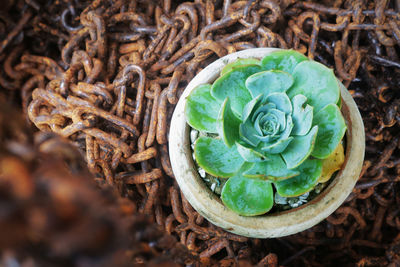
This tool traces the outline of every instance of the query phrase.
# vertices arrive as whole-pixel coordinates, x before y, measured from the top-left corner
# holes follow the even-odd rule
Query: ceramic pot
[[[244,236],[258,238],[270,238],[291,235],[309,228],[315,225],[333,213],[345,200],[351,192],[359,177],[364,159],[365,144],[364,125],[358,109],[352,97],[345,87],[341,85],[342,108],[341,110],[347,124],[345,161],[341,169],[329,185],[317,197],[300,207],[281,212],[264,214],[259,216],[249,217],[241,216],[226,208],[218,196],[209,189],[199,175],[193,160],[189,137],[190,127],[186,122],[184,111],[187,97],[194,88],[201,84],[212,83],[216,80],[225,65],[234,61],[238,58],[254,58],[261,59],[268,54],[279,49],[273,48],[255,48],[233,53],[219,59],[209,65],[193,78],[183,93],[176,107],[172,118],[169,137],[169,150],[172,168],[176,179],[185,197],[196,210],[209,221],[227,231]]]

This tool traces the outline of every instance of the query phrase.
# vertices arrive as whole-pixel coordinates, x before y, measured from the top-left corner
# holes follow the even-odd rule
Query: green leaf
[[[281,131],[287,126],[288,122],[285,117],[285,113],[282,112],[276,109],[270,109],[267,114],[260,113],[256,120],[254,124],[257,133],[256,137],[262,142],[270,142],[277,139],[281,135],[277,135],[279,131]]]
[[[282,153],[288,146],[292,141],[295,138],[291,137],[289,137],[285,139],[280,139],[275,142],[276,143],[266,145],[261,147],[261,150],[265,152],[265,153],[274,154]]]
[[[268,143],[262,144],[261,149],[263,151],[267,153],[275,154],[280,153],[286,149],[288,145],[292,142],[293,138],[289,137],[292,130],[293,126],[292,120],[290,116],[287,116],[285,129],[281,132],[279,137],[278,139]]]
[[[240,155],[237,151],[236,146],[232,146],[231,148],[228,148],[221,139],[216,139],[208,137],[201,137],[196,140],[194,150],[197,163],[202,168],[208,173],[214,176],[219,177],[225,178],[230,177],[236,173],[240,169],[244,162],[244,161]]]
[[[264,123],[266,123],[269,116],[271,116],[275,119],[274,120],[279,127],[278,126],[278,131],[280,131],[280,132],[284,130],[287,124],[287,121],[285,113],[277,109],[270,109],[268,113],[262,117],[260,121],[261,125]]]
[[[292,135],[303,135],[307,134],[310,129],[312,125],[313,115],[313,107],[307,104],[305,108],[302,107],[306,103],[307,99],[304,95],[299,94],[299,95],[294,96],[292,99],[293,108],[293,112],[292,117],[294,125],[292,132]]]
[[[268,103],[273,103],[275,104],[277,109],[287,114],[293,113],[292,112],[292,105],[289,98],[286,94],[287,93],[280,93],[276,92],[278,93],[272,93],[267,96],[266,101]]]
[[[236,173],[237,174],[241,174],[246,171],[253,167],[253,165],[256,163],[252,162],[249,162],[245,161],[241,167]]]
[[[246,120],[245,122],[240,124],[239,127],[239,134],[241,139],[247,143],[255,147],[257,147],[260,142],[261,142],[258,138],[257,136],[258,134],[253,124],[250,120]]]
[[[329,104],[314,115],[313,125],[318,125],[319,128],[315,144],[315,147],[312,153],[312,156],[322,159],[329,157],[330,154],[334,152],[335,149],[344,136],[346,129],[346,125],[343,117],[339,109],[336,104]]]
[[[257,110],[260,105],[262,104],[260,100],[262,97],[261,93],[260,95],[254,98],[245,105],[242,114],[242,121],[246,121],[250,116],[253,112],[253,110]]]
[[[304,161],[308,158],[311,153],[313,149],[318,130],[318,126],[314,126],[307,135],[301,136],[297,136],[293,139],[285,150],[281,154],[286,163],[288,169],[292,169],[297,167]]]
[[[245,145],[238,142],[236,142],[237,150],[238,152],[246,162],[260,162],[268,160],[268,158],[263,154],[257,151],[256,152],[256,148],[251,148]]]
[[[235,115],[231,110],[230,99],[226,98],[222,106],[218,116],[218,121],[217,130],[219,134],[223,139],[223,140],[228,147],[234,146],[235,142],[235,141],[239,140],[239,126],[241,122]]]
[[[253,120],[254,121],[257,116],[261,113],[263,113],[265,114],[269,112],[269,110],[274,109],[276,109],[276,105],[272,103],[268,103],[263,105],[260,101],[260,105],[255,105],[257,106],[253,108],[254,112],[252,112],[251,120]]]
[[[302,54],[293,50],[288,50],[290,51],[279,51],[273,52],[266,56],[262,59],[262,65],[263,69],[268,70],[274,69],[277,70],[281,70],[287,72],[291,74],[296,66],[297,66],[297,64],[303,61],[308,60],[308,58]]]
[[[312,190],[317,183],[322,171],[322,161],[315,159],[312,160],[308,159],[295,170],[301,172],[298,176],[284,180],[275,182],[275,186],[278,194],[284,197],[293,197],[301,195]]]
[[[231,105],[232,109],[239,118],[242,116],[242,112],[244,107],[252,98],[248,90],[246,89],[245,84],[246,79],[251,75],[261,70],[261,67],[257,65],[247,65],[243,66],[240,66],[220,77],[213,83],[211,90],[211,94],[216,100],[224,101],[228,96],[232,101]]]
[[[235,175],[226,182],[222,190],[221,198],[226,207],[227,207],[238,214],[244,216],[252,216],[264,214],[272,208],[273,204],[273,191],[271,182],[258,179],[250,179],[239,175]]]
[[[185,109],[185,113],[188,123],[191,127],[196,129],[200,131],[211,133],[217,133],[217,124],[218,112],[222,104],[210,95],[211,84],[204,84],[196,87],[190,94],[187,99]]]
[[[260,121],[262,119],[264,120],[273,119],[269,124],[268,129],[264,129],[266,132],[267,130],[269,135],[273,135],[277,133],[279,129],[279,124],[277,123],[277,119],[278,120],[276,116],[272,114],[268,114],[260,113],[256,118],[254,122],[253,123],[258,135],[261,136],[263,135],[263,129],[261,128]]]
[[[290,98],[294,97],[296,95],[301,94],[307,97],[309,104],[314,107],[314,114],[327,105],[331,103],[337,103],[340,95],[339,84],[332,70],[317,62],[313,61],[303,61],[297,65],[293,72],[294,82],[293,86],[289,89],[287,93]]]
[[[253,98],[261,94],[265,97],[272,93],[277,92],[286,92],[292,85],[294,81],[293,77],[288,73],[278,70],[272,70],[268,71],[265,71],[254,74],[247,78],[246,83],[247,88],[250,92]]]
[[[268,179],[268,180],[277,181],[287,179],[300,174],[297,170],[293,170],[287,169],[286,165],[280,155],[268,155],[269,160],[267,161],[255,163],[251,168],[244,172],[243,171],[243,176],[251,178]]]
[[[260,60],[253,58],[240,58],[226,65],[225,66],[222,70],[220,76],[222,76],[230,71],[235,68],[245,65],[261,65],[261,64]]]

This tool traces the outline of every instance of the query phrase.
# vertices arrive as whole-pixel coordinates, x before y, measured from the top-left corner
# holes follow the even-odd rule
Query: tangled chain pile
[[[54,1],[24,0],[7,0],[0,15],[0,86],[11,102],[20,103],[27,118],[41,131],[57,133],[73,142],[86,156],[87,165],[100,186],[116,188],[123,197],[130,199],[134,212],[146,214],[168,233],[176,236],[203,263],[232,265],[242,260],[263,265],[293,265],[325,266],[329,262],[352,264],[362,266],[400,263],[399,181],[400,177],[399,133],[400,35],[400,1],[335,0],[318,3],[289,0],[276,1],[272,0],[225,1],[197,0],[193,2],[104,0],[89,1],[73,0]],[[169,121],[175,104],[190,79],[205,66],[217,58],[242,49],[265,46],[296,49],[311,58],[333,68],[337,75],[350,90],[357,102],[365,120],[367,136],[367,153],[361,179],[345,204],[326,220],[308,231],[289,237],[270,240],[249,239],[228,233],[212,225],[196,213],[181,194],[173,178],[168,155],[168,141]]]
[[[130,266],[144,262],[150,265],[163,263],[169,266],[176,264],[191,264],[197,259],[174,237],[166,233],[146,216],[135,212],[132,202],[119,196],[112,188],[98,189],[80,153],[65,139],[61,138],[53,133],[33,132],[29,130],[22,116],[0,96],[0,202],[1,212],[0,225],[1,231],[0,246],[1,253],[0,266],[14,266],[20,264],[24,266]]]

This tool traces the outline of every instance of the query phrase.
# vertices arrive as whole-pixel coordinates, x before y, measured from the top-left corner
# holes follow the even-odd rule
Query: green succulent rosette
[[[228,179],[222,190],[221,199],[228,208],[241,215],[248,216],[260,215],[269,211],[274,203],[274,191],[285,197],[295,197],[312,190],[321,176],[323,163],[335,150],[341,141],[346,131],[346,124],[338,106],[340,99],[340,85],[332,70],[321,64],[311,60],[294,50],[281,50],[269,54],[261,60],[253,59],[239,59],[225,66],[219,78],[212,84],[206,84],[196,87],[187,98],[185,111],[188,124],[198,131],[215,134],[210,137],[202,136],[196,140],[194,148],[195,159],[200,167],[212,176]]]

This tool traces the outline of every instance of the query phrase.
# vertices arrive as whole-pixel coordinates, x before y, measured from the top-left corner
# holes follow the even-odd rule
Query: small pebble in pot
[[[309,196],[310,192],[306,192],[306,193],[300,196],[299,195],[299,199],[303,200],[303,201],[307,200],[308,196]]]
[[[204,169],[200,168],[199,167],[198,172],[202,178],[205,178],[206,177],[206,173]]]
[[[326,184],[320,184],[322,183],[318,184],[317,184],[314,189],[315,193],[318,194],[324,189],[325,185]]]
[[[303,201],[299,198],[295,197],[296,198],[289,198],[288,203],[292,208],[293,208],[297,207],[301,205]]]
[[[197,130],[192,129],[190,133],[190,137],[191,143],[194,143],[198,137],[199,133]]]
[[[216,187],[216,183],[213,183],[210,187],[211,191],[214,192],[215,192]]]
[[[278,204],[283,204],[281,205],[287,204],[287,198],[280,196],[277,192],[275,195],[275,203]]]

